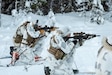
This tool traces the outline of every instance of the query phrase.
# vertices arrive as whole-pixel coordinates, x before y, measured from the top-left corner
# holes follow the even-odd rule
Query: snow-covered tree
[[[104,9],[104,11],[109,11],[109,3],[108,2],[110,1],[106,0],[101,0],[101,3]]]
[[[27,13],[30,12],[31,12],[31,5],[32,1],[28,1],[26,0],[25,3],[25,9]]]
[[[104,10],[104,9],[101,3],[101,0],[93,0],[92,8],[91,13],[91,19],[90,17],[91,22],[97,22],[95,23],[100,24],[104,22],[103,14]]]
[[[6,1],[8,0],[3,0],[1,3],[1,8],[2,6],[1,11],[3,13],[11,15],[9,14],[11,14],[11,10],[14,9],[14,3],[15,5],[14,1],[16,0],[10,0]]]
[[[73,4],[72,6],[73,2],[72,4],[73,0],[62,0],[62,5],[61,5],[63,8],[63,12],[68,12],[73,11]]]
[[[84,15],[85,15],[87,11],[92,11],[91,15],[92,19],[95,14],[97,17],[101,16],[99,17],[103,19],[103,12],[106,12],[104,11],[108,12],[112,10],[112,0],[10,0],[6,1],[8,0],[3,0],[1,6],[2,7],[1,10],[2,13],[11,15],[11,11],[14,9],[15,9],[19,12],[20,11],[25,11],[25,13],[28,12],[26,13],[30,12],[40,15],[47,15],[49,12],[51,8],[53,11],[53,13],[61,13],[76,12],[81,12],[83,16]],[[98,12],[97,13],[97,14],[94,13]],[[111,16],[110,14],[109,18]]]
[[[104,11],[104,9],[101,3],[101,0],[93,0],[93,5],[97,6],[97,7],[103,11]]]
[[[112,10],[112,0],[109,0],[108,2],[109,10]]]
[[[45,25],[50,26],[55,26],[56,21],[54,13],[52,9],[51,8],[48,14],[48,19],[46,23],[45,24]]]

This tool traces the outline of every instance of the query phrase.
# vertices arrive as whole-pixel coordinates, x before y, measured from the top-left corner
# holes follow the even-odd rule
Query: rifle
[[[70,40],[68,39],[73,38],[75,40],[79,40],[80,41],[84,39],[86,40],[89,39],[96,37],[99,37],[101,35],[91,34],[81,33],[83,32],[79,33],[74,33],[74,36],[70,37],[64,36],[66,37],[63,37],[65,41]]]
[[[46,24],[45,27],[40,27],[34,26],[35,31],[39,30],[43,30],[47,32],[50,32],[56,30],[54,29],[58,29],[58,27],[53,27],[55,26],[48,27]]]

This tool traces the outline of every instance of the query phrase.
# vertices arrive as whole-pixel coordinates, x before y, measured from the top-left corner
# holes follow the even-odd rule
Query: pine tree
[[[97,22],[95,23],[100,24],[104,22],[103,15],[104,9],[102,5],[100,0],[93,0],[93,3],[91,13],[91,17],[90,21],[93,22]]]

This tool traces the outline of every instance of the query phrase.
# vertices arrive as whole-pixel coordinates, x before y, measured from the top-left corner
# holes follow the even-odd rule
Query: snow
[[[93,34],[97,34],[102,36],[98,37],[88,40],[84,42],[83,46],[76,48],[76,53],[74,55],[74,59],[77,66],[79,70],[79,71],[84,72],[95,72],[95,68],[94,68],[96,60],[97,54],[98,49],[101,47],[101,40],[103,36],[107,36],[108,37],[112,35],[112,31],[111,33],[112,27],[112,23],[106,20],[105,20],[104,24],[98,25],[95,23],[90,23],[88,17],[87,17],[79,16],[78,13],[77,13],[71,12],[73,13],[69,13],[65,14],[66,13],[60,14],[55,14],[56,23],[55,26],[60,27],[66,27],[70,28],[70,31],[73,32],[83,32]],[[35,22],[38,18],[39,22],[40,26],[41,25],[45,24],[48,20],[48,16],[41,16],[30,13],[29,14],[25,16],[26,15],[20,14],[21,16],[22,17],[18,16],[14,17],[7,15],[1,14],[1,19],[2,21],[0,29],[0,57],[7,56],[9,56],[10,46],[13,46],[13,42],[12,39],[15,32],[18,26],[22,24],[24,21],[29,20],[35,23]],[[20,66],[4,67],[0,67],[0,75],[32,75],[44,75],[44,71],[43,70],[44,66],[41,64],[37,64],[39,65]],[[0,65],[3,64],[8,64],[8,61],[2,62],[1,58],[0,61]],[[45,43],[46,47],[48,46],[47,42],[46,44]],[[24,69],[27,67],[28,67],[28,69]],[[46,42],[48,41],[50,40],[46,40]],[[47,54],[43,54],[44,56]],[[88,14],[86,15],[88,16]]]

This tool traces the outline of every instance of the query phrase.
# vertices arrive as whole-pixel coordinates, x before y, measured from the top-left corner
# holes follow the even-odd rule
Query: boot
[[[50,67],[44,67],[45,75],[50,75],[50,71],[52,71],[48,68]]]
[[[73,69],[73,73],[75,74],[79,73],[79,70],[77,69]]]

